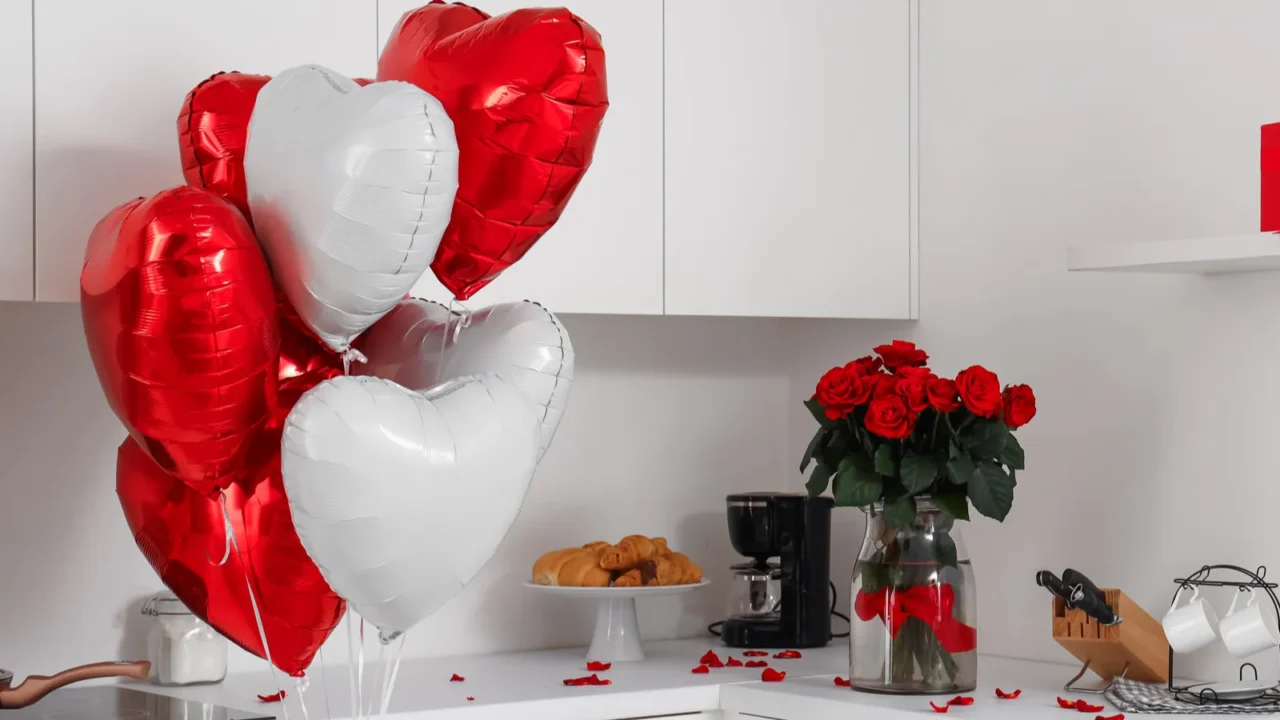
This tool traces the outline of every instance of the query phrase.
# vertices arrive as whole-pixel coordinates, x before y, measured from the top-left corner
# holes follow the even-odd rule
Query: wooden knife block
[[[1126,678],[1146,682],[1167,682],[1170,649],[1160,623],[1120,590],[1102,588],[1105,601],[1123,620],[1117,625],[1103,626],[1079,609],[1068,609],[1061,598],[1053,598],[1053,639],[1103,679],[1108,681],[1123,674]]]

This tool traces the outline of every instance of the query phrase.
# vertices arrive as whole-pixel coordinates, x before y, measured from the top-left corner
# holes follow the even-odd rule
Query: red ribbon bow
[[[947,652],[954,653],[976,650],[977,630],[953,618],[955,597],[953,587],[947,583],[941,584],[916,586],[903,590],[886,587],[870,594],[859,590],[854,603],[854,610],[859,620],[868,621],[878,616],[884,622],[895,639],[907,618],[915,617],[926,623],[933,630],[941,645]]]

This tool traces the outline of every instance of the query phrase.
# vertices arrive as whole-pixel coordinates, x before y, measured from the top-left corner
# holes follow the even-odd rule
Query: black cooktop
[[[102,686],[94,687],[65,688],[52,693],[37,703],[27,708],[6,710],[0,709],[0,720],[275,720],[273,715],[261,713],[246,713],[219,706],[185,701],[122,687]]]

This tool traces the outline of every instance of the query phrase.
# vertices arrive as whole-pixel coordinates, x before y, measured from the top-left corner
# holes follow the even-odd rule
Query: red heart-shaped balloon
[[[252,445],[266,425],[276,401],[280,338],[276,303],[265,259],[247,222],[231,204],[207,190],[181,186],[113,209],[92,231],[81,276],[81,308],[85,334],[94,365],[110,406],[142,447],[161,467],[202,494],[212,495],[235,480]]]
[[[249,212],[243,162],[247,138],[247,130],[258,92],[271,78],[267,76],[224,71],[214,75],[200,83],[187,94],[177,121],[179,146],[184,180],[191,186],[208,189],[229,200],[248,218]]]
[[[564,8],[521,9],[494,18],[462,4],[444,4],[438,0],[404,15],[392,33],[380,57],[377,79],[410,81],[439,99],[453,121],[460,151],[459,184],[451,220],[431,267],[440,281],[460,299],[466,299],[522,257],[559,218],[591,161],[601,123],[608,105],[604,53],[598,32]]]
[[[163,472],[130,437],[120,446],[117,459],[117,491],[125,517],[137,544],[166,586],[194,613],[250,653],[266,657],[248,590],[251,581],[274,665],[292,675],[301,674],[345,612],[345,602],[329,588],[303,548],[294,529],[280,473],[279,433],[270,433],[258,445],[265,457],[250,475],[225,489],[225,504],[240,552],[232,551],[225,564],[218,565],[225,548],[224,518],[218,501],[199,495]]]

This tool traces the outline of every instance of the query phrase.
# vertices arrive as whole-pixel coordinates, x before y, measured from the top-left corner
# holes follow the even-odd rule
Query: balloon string
[[[357,673],[357,700],[358,702],[356,710],[358,717],[363,718],[363,697],[364,659],[364,621],[361,617],[359,628],[359,639]]]
[[[303,716],[303,720],[309,720],[309,716],[305,701],[304,693],[310,688],[310,681],[304,676],[295,678],[295,687],[297,691],[297,695]]]
[[[368,359],[362,352],[352,347],[348,347],[341,355],[343,365],[344,375],[350,375],[350,369],[353,362],[366,363]]]
[[[353,610],[348,609],[346,616],[346,622],[348,645],[348,670],[350,689],[350,699],[354,719],[359,720],[359,697],[356,678],[356,650],[354,632]]]
[[[328,691],[329,685],[327,678],[327,669],[324,656],[323,645],[319,648],[320,666],[322,678],[322,685],[325,702],[326,716],[329,720],[333,719]]]
[[[219,501],[224,522],[224,554],[222,558],[215,563],[211,557],[206,553],[206,557],[210,563],[220,567],[226,564],[230,556],[232,546],[234,530],[229,517],[226,505],[226,496],[224,491],[219,491]]]
[[[384,692],[389,672],[389,662],[384,662],[385,645],[379,642],[379,648],[376,666],[382,668],[382,674],[380,684],[376,684],[372,689],[369,699],[369,703],[366,716],[372,718],[375,707]]]
[[[282,684],[276,675],[276,668],[272,658],[264,625],[250,578],[250,567],[244,557],[238,542],[235,538],[234,530],[224,503],[222,507],[227,536],[234,548],[242,568],[254,617],[263,647],[265,657],[267,661],[278,691],[283,692]],[[288,720],[287,703],[282,702],[281,707],[284,720]],[[303,710],[305,719],[306,710],[304,706]]]
[[[452,341],[456,344],[461,331],[465,328],[469,327],[472,321],[473,312],[460,301],[455,299],[450,301],[449,309],[451,315],[453,312],[453,306],[456,304],[459,309],[459,319],[458,324],[454,326]]]
[[[380,706],[380,719],[385,717],[389,707],[389,704],[398,674],[402,657],[406,634],[401,634],[398,645],[393,652],[392,669],[389,679],[386,683]]]

